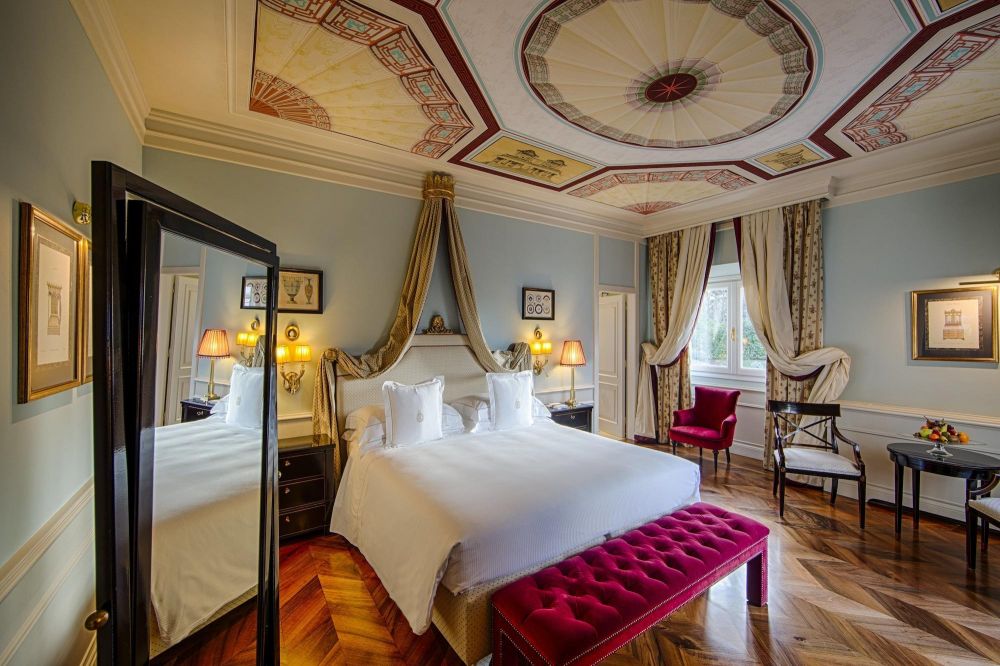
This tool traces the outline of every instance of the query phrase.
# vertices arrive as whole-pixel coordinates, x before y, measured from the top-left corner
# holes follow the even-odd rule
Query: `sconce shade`
[[[566,340],[563,345],[560,364],[566,366],[582,366],[586,364],[586,358],[581,340]]]
[[[199,357],[212,358],[224,358],[230,356],[227,333],[225,329],[206,329],[200,342],[198,347],[197,354]]]
[[[239,346],[247,346],[248,334],[245,332],[239,332],[236,337],[236,344]]]
[[[287,345],[277,345],[275,352],[275,358],[277,364],[282,364],[288,362],[289,358],[289,349]]]
[[[296,345],[294,352],[294,361],[302,363],[307,362],[311,360],[311,347],[308,345]]]
[[[251,347],[256,345],[259,336],[255,333],[247,333],[246,342],[246,346]]]
[[[531,355],[546,355],[552,353],[552,342],[536,340],[530,343]]]

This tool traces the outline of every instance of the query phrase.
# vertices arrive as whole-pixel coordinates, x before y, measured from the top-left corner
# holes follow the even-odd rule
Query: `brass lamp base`
[[[572,408],[576,406],[577,402],[575,396],[575,367],[571,366],[571,380],[570,395],[569,399],[565,403],[568,407]]]
[[[215,358],[210,358],[210,373],[207,392],[206,396],[206,400],[211,401],[219,400],[221,396],[215,393],[214,388],[214,372]]]

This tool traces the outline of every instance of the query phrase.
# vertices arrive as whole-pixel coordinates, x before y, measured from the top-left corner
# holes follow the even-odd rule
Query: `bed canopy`
[[[336,442],[339,435],[335,404],[336,396],[335,384],[337,373],[359,379],[375,377],[391,369],[400,359],[408,348],[416,331],[426,298],[442,227],[446,230],[453,286],[462,322],[472,351],[479,364],[488,372],[516,371],[525,368],[530,357],[528,346],[525,342],[514,343],[507,351],[491,351],[486,342],[479,318],[468,260],[454,201],[454,178],[448,174],[436,172],[427,175],[423,191],[423,206],[418,220],[414,242],[395,318],[385,341],[361,356],[355,356],[341,349],[328,348],[321,358],[316,376],[313,406],[313,432],[325,441]],[[340,461],[337,454],[335,464],[339,477]]]

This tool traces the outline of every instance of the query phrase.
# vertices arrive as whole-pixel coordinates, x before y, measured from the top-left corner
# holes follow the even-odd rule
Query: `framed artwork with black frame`
[[[289,268],[283,267],[279,269],[277,300],[277,308],[279,313],[296,313],[319,314],[323,313],[323,272],[319,270],[302,268]]]
[[[268,285],[268,279],[263,276],[245,276],[242,278],[241,301],[241,309],[263,310],[267,309]]]
[[[78,386],[82,383],[83,367],[81,361],[83,346],[81,323],[85,314],[82,283],[84,278],[83,265],[86,260],[86,238],[77,231],[29,203],[20,202],[20,217],[18,304],[18,372],[17,401],[22,404]]]
[[[555,317],[555,291],[550,289],[522,287],[522,320],[553,320]]]
[[[998,362],[997,297],[998,289],[993,285],[919,291],[912,291],[911,298],[912,359],[923,361]]]

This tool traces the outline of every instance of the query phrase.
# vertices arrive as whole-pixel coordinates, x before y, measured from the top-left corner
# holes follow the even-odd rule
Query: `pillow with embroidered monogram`
[[[263,389],[264,379],[262,367],[249,368],[236,363],[232,369],[228,406],[225,416],[226,424],[258,429],[262,427],[263,406]]]
[[[529,370],[516,373],[488,373],[487,378],[490,400],[490,417],[493,430],[504,430],[518,427],[529,426],[534,422],[533,411],[533,372]]]
[[[428,381],[414,385],[408,385],[386,380],[382,387],[386,427],[386,445],[390,447],[405,446],[433,440],[441,439],[443,435],[442,424],[444,377],[438,376]]]

